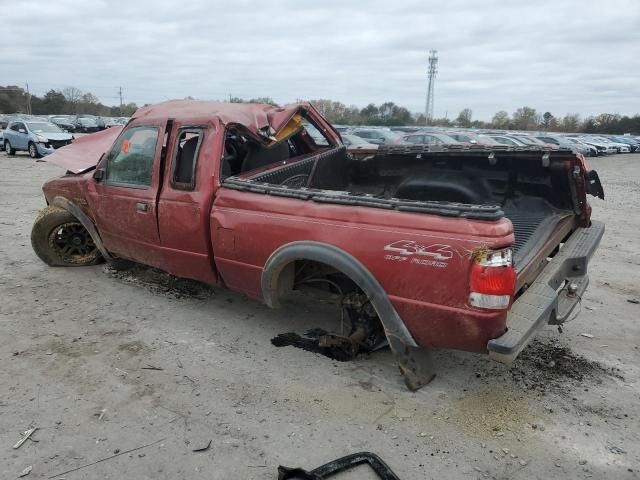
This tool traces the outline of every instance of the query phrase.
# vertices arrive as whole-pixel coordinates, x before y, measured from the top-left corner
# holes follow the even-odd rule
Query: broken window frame
[[[198,158],[205,134],[206,128],[201,126],[186,126],[180,128],[176,134],[174,148],[173,148],[170,172],[170,186],[176,190],[193,191],[196,187],[196,173],[198,162]],[[187,134],[189,133],[198,134],[198,141],[194,153],[194,157],[191,170],[191,182],[177,182],[175,178],[178,165],[177,160],[177,156],[180,145],[180,139],[183,134]]]

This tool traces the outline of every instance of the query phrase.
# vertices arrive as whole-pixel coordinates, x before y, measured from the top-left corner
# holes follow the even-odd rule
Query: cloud
[[[255,2],[246,0],[232,2],[196,0],[187,2],[59,0],[55,2],[32,0],[2,6],[4,42],[0,84],[23,84],[26,79],[35,93],[71,85],[95,94],[107,105],[117,102],[117,88],[122,85],[126,101],[145,103],[187,97],[222,99],[230,95],[245,97],[271,96],[280,103],[303,98],[328,98],[359,106],[391,100],[414,111],[423,111],[426,91],[426,62],[428,49],[438,49],[440,60],[435,90],[435,115],[455,117],[462,108],[472,108],[475,118],[489,119],[496,110],[512,111],[524,105],[561,115],[571,111],[587,115],[605,111],[632,114],[640,111],[640,64],[636,56],[640,39],[640,4],[635,0],[565,0],[524,2],[482,1],[408,1],[401,4],[385,1],[347,2],[332,0],[311,3],[296,1]]]

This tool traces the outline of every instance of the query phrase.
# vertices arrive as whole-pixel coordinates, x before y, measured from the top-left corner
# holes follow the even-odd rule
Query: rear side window
[[[151,185],[152,173],[158,136],[158,127],[135,127],[125,131],[119,138],[107,157],[105,182],[119,184],[126,186],[139,186],[143,187]]]
[[[195,175],[198,155],[204,134],[202,129],[187,128],[181,130],[177,139],[173,156],[171,171],[171,184],[173,188],[184,190],[194,190],[195,186]]]

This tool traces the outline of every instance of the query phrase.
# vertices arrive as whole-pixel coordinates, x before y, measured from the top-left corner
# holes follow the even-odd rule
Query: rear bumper
[[[566,242],[558,254],[554,257],[530,286],[514,303],[507,317],[507,332],[497,338],[490,340],[487,345],[489,356],[493,359],[502,363],[511,364],[545,324],[561,324],[567,319],[579,301],[588,284],[587,266],[590,259],[597,248],[604,233],[604,223],[593,221],[591,227],[577,229]],[[566,288],[558,291],[565,281],[578,287],[571,295]]]

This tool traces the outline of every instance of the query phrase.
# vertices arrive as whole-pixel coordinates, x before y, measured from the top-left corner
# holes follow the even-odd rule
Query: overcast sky
[[[0,85],[28,83],[36,94],[70,85],[95,94],[106,104],[117,104],[117,88],[122,85],[125,102],[148,103],[177,98],[224,99],[230,95],[244,97],[269,96],[281,104],[301,99],[328,98],[363,107],[370,102],[392,101],[419,113],[425,109],[428,49],[438,49],[439,69],[435,89],[435,116],[455,117],[462,108],[472,108],[474,118],[488,120],[498,109],[510,112],[525,105],[560,116],[570,111],[586,115],[604,112],[640,113],[640,0],[596,0],[370,1],[205,1],[163,2],[159,0],[100,1],[84,0],[0,1],[3,45],[0,55]]]

